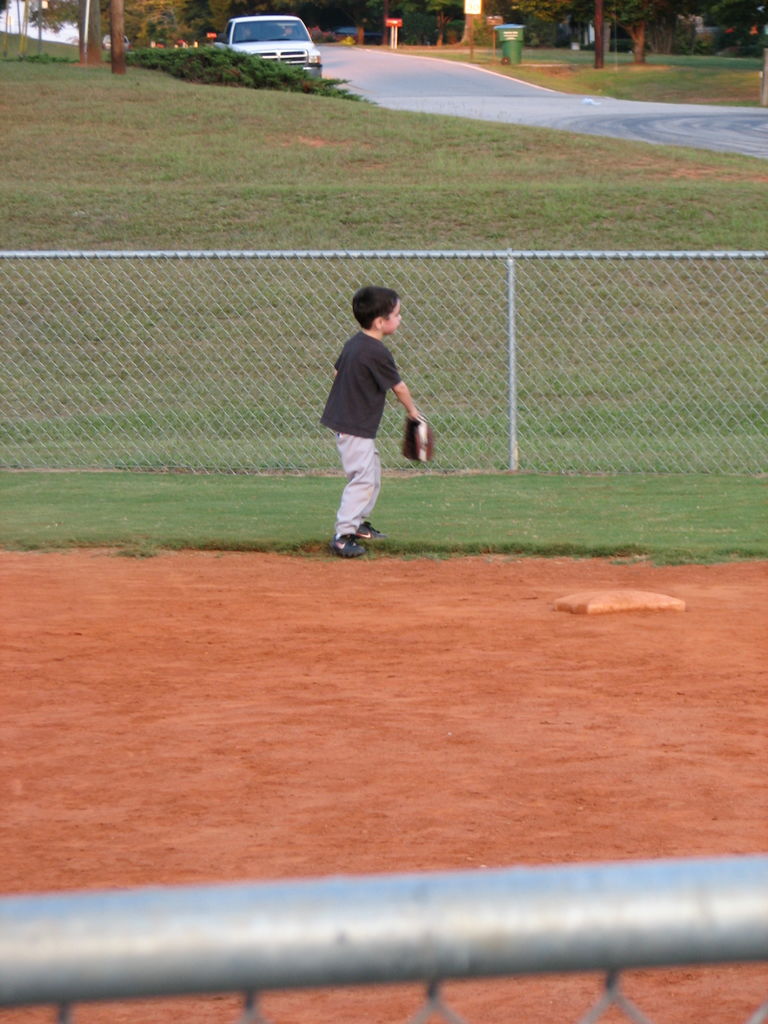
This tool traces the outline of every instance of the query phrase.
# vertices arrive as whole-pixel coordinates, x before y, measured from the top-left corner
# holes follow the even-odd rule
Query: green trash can
[[[501,64],[521,64],[524,34],[524,26],[516,24],[502,24],[494,28],[501,51]]]

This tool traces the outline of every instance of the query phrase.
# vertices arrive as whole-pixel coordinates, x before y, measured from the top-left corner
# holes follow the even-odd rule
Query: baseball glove
[[[432,429],[424,419],[413,419],[406,416],[402,450],[403,457],[412,461],[422,462],[431,461],[434,453],[434,438]]]

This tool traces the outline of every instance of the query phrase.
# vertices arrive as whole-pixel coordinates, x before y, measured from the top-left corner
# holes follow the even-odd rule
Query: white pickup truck
[[[322,60],[320,51],[314,44],[305,25],[298,17],[287,15],[253,15],[232,18],[228,22],[225,32],[217,37],[215,46],[255,55],[267,60],[277,60],[301,68],[314,77],[322,77]]]

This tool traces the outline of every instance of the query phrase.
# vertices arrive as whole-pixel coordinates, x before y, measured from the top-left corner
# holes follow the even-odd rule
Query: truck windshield
[[[302,23],[291,21],[280,21],[258,22],[257,21],[239,24],[234,26],[232,43],[256,42],[297,41],[308,42],[308,34]]]

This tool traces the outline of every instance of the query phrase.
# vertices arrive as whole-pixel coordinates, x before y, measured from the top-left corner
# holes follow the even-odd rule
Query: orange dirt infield
[[[2,835],[0,889],[5,893],[225,881],[767,852],[768,844],[767,564],[666,567],[559,559],[337,560],[244,554],[170,553],[139,561],[100,551],[0,554],[3,596]],[[741,1024],[768,995],[768,964],[628,972],[623,989],[657,1024]],[[578,1019],[599,995],[598,975],[448,982],[445,1000],[472,1024],[550,1024]],[[419,987],[396,987],[265,994],[261,1012],[276,1024],[403,1023],[420,1005]],[[78,1022],[235,1022],[239,1001],[229,995],[78,1007]],[[685,613],[564,614],[553,610],[554,599],[582,590],[623,587],[661,592],[685,600]],[[51,1021],[50,1007],[0,1011],[2,1022]]]

